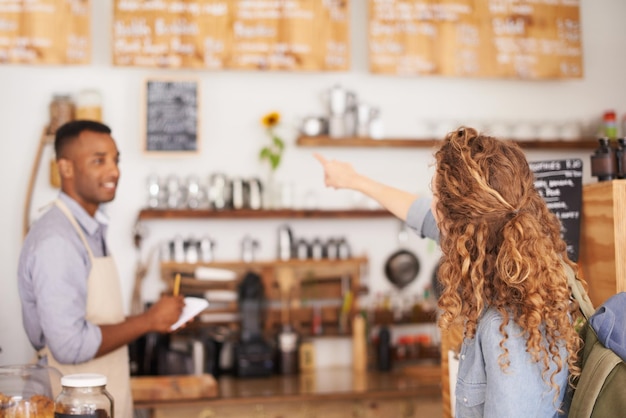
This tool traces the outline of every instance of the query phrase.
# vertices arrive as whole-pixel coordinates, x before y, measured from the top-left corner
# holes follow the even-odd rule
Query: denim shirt
[[[499,365],[499,358],[503,351],[499,344],[503,338],[500,328],[502,321],[500,313],[493,309],[487,309],[479,320],[476,334],[473,338],[464,340],[461,349],[456,387],[455,416],[460,418],[485,417],[527,418],[534,417],[558,417],[557,407],[561,406],[568,383],[568,371],[567,363],[555,377],[555,383],[561,388],[558,398],[554,400],[555,391],[542,378],[542,363],[533,362],[530,355],[526,350],[526,339],[521,328],[511,320],[504,329],[508,336],[505,346],[508,350],[509,367],[504,372]],[[560,353],[562,360],[567,358],[567,351],[562,346]],[[556,366],[552,364],[548,376],[555,370]]]
[[[510,320],[505,329],[508,336],[505,346],[508,350],[509,367],[504,371],[500,368],[499,357],[503,352],[499,342],[504,338],[499,328],[502,322],[501,314],[493,309],[487,309],[479,319],[476,334],[473,338],[464,339],[461,349],[456,387],[455,417],[460,418],[485,417],[490,418],[506,418],[559,417],[558,409],[561,405],[568,385],[568,370],[566,362],[562,369],[555,377],[555,382],[560,388],[559,397],[554,401],[555,391],[542,379],[542,364],[533,362],[530,354],[526,350],[526,337],[518,325]],[[406,224],[422,237],[427,237],[439,242],[439,232],[430,208],[430,198],[419,198],[411,205],[407,217]],[[567,359],[567,351],[562,346],[559,353],[562,359]],[[551,375],[556,366],[552,364],[547,376]]]

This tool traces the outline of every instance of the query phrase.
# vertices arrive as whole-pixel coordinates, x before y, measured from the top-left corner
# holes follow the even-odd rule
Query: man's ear
[[[67,159],[63,158],[61,158],[57,160],[58,169],[61,177],[62,178],[71,178],[73,175],[73,165],[71,161]]]

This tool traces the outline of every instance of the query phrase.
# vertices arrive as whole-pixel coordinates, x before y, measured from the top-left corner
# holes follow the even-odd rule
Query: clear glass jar
[[[69,95],[59,94],[54,94],[49,107],[49,117],[50,119],[48,127],[48,133],[53,135],[60,126],[75,119],[75,104]]]
[[[105,375],[84,373],[86,374],[74,374],[61,377],[62,392],[57,396],[55,404],[55,418],[77,417],[86,418],[109,418],[113,417],[113,398],[106,389],[107,379]]]
[[[0,417],[7,417],[38,418],[44,417],[54,418],[54,399],[61,391],[61,373],[56,369],[52,367],[33,364],[21,365],[0,366]]]
[[[79,92],[77,100],[76,111],[76,120],[90,120],[102,122],[102,100],[100,92],[94,89],[87,89]]]

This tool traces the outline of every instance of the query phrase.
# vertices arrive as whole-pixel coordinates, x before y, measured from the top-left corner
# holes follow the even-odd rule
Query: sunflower
[[[280,121],[280,114],[277,112],[270,112],[263,117],[261,121],[263,125],[267,128],[271,128],[277,125]]]
[[[276,170],[280,164],[285,145],[284,141],[279,137],[275,131],[275,129],[278,125],[280,121],[280,114],[277,112],[272,112],[265,115],[261,120],[261,122],[265,129],[270,141],[270,143],[262,147],[259,153],[259,157],[261,161],[268,161],[272,171]]]

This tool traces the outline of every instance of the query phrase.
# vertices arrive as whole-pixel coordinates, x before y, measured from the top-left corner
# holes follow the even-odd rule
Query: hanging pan
[[[416,279],[420,269],[420,263],[418,258],[412,251],[408,249],[406,244],[408,240],[408,231],[404,222],[402,222],[398,237],[400,248],[390,255],[386,261],[384,268],[387,279],[395,286],[399,289],[402,289],[408,285]]]

